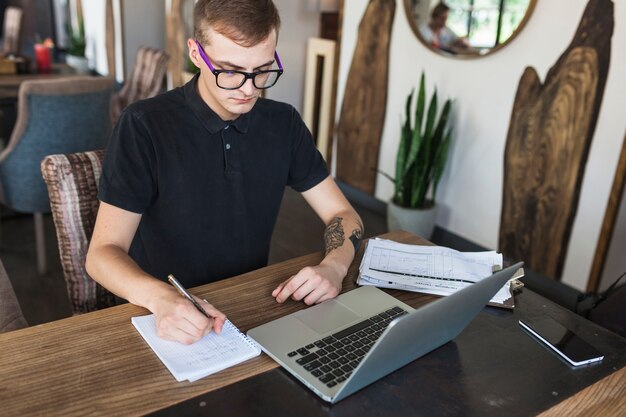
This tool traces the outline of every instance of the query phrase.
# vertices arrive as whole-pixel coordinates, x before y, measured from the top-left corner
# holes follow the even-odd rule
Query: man
[[[186,287],[192,287],[262,267],[267,263],[270,241],[285,185],[300,192],[327,226],[325,233],[326,255],[319,265],[307,267],[278,286],[271,294],[280,304],[289,298],[311,305],[335,297],[339,292],[363,231],[360,218],[336,186],[299,115],[291,106],[258,97],[263,89],[270,87],[279,79],[282,69],[276,47],[280,22],[277,10],[271,0],[199,0],[194,8],[195,40],[188,39],[189,56],[201,73],[185,86],[127,107],[115,129],[106,152],[99,195],[101,203],[86,262],[87,272],[97,281],[112,292],[134,304],[145,307],[156,315],[158,335],[187,344],[198,340],[213,329],[220,332],[226,316],[205,300],[198,300],[210,318],[206,317],[164,280],[170,272]]]
[[[450,9],[444,2],[440,2],[435,6],[431,12],[431,17],[429,22],[423,23],[420,27],[420,32],[426,43],[437,49],[441,49],[454,53],[470,48],[467,40],[456,35],[447,25],[447,21]]]

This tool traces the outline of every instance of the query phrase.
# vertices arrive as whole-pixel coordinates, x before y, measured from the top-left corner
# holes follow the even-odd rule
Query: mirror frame
[[[438,55],[451,58],[462,59],[476,59],[486,57],[496,52],[505,47],[514,40],[523,29],[533,13],[537,2],[537,0],[530,0],[525,15],[511,35],[506,41],[492,48],[487,52],[483,54],[452,54],[433,47],[429,43],[425,41],[421,34],[417,24],[412,17],[410,0],[404,0],[404,12],[412,31],[422,45]]]

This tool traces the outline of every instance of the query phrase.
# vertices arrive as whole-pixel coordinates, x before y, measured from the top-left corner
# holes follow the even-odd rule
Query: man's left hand
[[[342,283],[345,273],[342,274],[337,268],[327,265],[320,264],[320,265],[306,267],[293,276],[279,285],[272,293],[278,303],[282,303],[290,297],[294,300],[302,300],[308,305],[316,304],[335,297],[339,294],[342,288]]]

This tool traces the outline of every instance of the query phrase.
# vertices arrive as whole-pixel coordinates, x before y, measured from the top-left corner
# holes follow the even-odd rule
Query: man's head
[[[450,8],[443,2],[439,2],[433,9],[431,13],[431,17],[430,26],[434,29],[438,30],[446,26],[446,24]]]
[[[276,8],[271,0],[199,0],[194,9],[195,39],[188,39],[189,55],[193,63],[202,70],[198,83],[198,91],[206,103],[224,120],[232,120],[252,109],[261,91],[256,87],[252,79],[247,78],[239,88],[227,89],[219,87],[214,70],[223,74],[218,75],[221,81],[231,70],[250,74],[275,68],[277,60],[275,54],[280,19]],[[263,77],[257,77],[254,82],[259,86]]]
[[[194,19],[195,37],[203,46],[211,42],[208,30],[209,28],[243,46],[249,47],[258,44],[269,36],[272,31],[279,32],[280,22],[278,11],[271,0],[199,0],[194,7]]]

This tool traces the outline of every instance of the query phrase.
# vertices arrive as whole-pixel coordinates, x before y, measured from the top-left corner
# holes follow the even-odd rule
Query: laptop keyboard
[[[288,357],[292,358],[307,371],[329,387],[333,387],[347,379],[392,320],[408,313],[400,307],[394,307],[362,321],[332,335],[319,340],[288,353]]]

